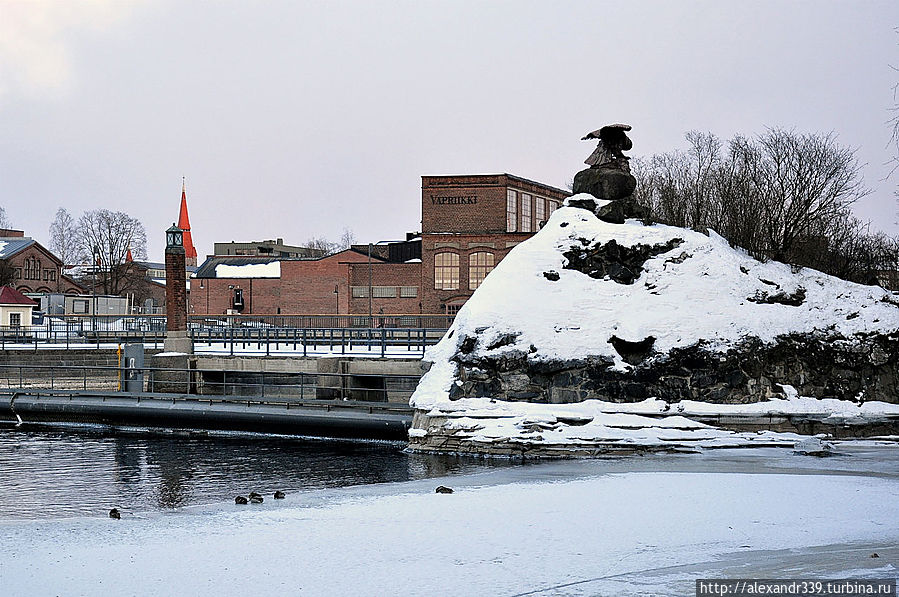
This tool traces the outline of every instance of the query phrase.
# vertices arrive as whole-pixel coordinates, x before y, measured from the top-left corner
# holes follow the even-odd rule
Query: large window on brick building
[[[457,290],[459,287],[459,270],[460,262],[459,255],[455,253],[445,252],[435,254],[434,276],[435,282],[435,289],[440,290]]]
[[[531,232],[532,198],[531,194],[521,193],[521,221],[520,232]]]
[[[507,232],[515,232],[517,229],[517,193],[513,190],[507,190],[507,207],[506,211],[507,215]]]
[[[372,298],[395,298],[397,295],[397,287],[393,286],[372,286]]]
[[[494,267],[494,254],[489,252],[476,252],[469,255],[469,289],[474,290],[479,287],[487,275]]]
[[[546,220],[545,205],[546,202],[544,198],[540,197],[535,197],[535,216],[536,226],[538,230],[544,224]]]
[[[559,201],[549,200],[548,203],[548,215],[552,215],[553,212],[559,208]]]

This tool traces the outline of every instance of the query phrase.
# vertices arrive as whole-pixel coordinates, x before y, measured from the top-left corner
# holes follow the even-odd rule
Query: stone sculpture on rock
[[[632,149],[633,143],[626,133],[633,127],[626,124],[610,124],[587,134],[581,140],[598,139],[598,145],[585,162],[591,167],[575,174],[572,191],[576,194],[587,193],[604,202],[600,205],[588,205],[575,202],[574,205],[594,211],[599,218],[607,222],[622,223],[628,217],[644,217],[647,213],[631,198],[636,186],[636,178],[630,174],[629,159],[623,152]]]

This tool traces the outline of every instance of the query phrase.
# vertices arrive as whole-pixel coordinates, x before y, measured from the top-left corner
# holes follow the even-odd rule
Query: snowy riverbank
[[[237,595],[260,594],[321,595],[500,595],[691,594],[695,577],[785,577],[896,576],[899,559],[899,447],[871,442],[838,443],[839,456],[820,460],[777,449],[716,451],[686,456],[659,455],[639,458],[547,463],[457,477],[295,494],[254,507],[221,504],[166,514],[127,514],[119,521],[102,518],[0,523],[0,578],[4,595]],[[434,486],[452,485],[453,495],[434,494]]]

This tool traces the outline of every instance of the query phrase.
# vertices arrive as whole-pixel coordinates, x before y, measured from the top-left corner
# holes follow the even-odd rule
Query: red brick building
[[[507,174],[422,177],[422,266],[421,291],[423,312],[454,314],[480,284],[483,279],[514,246],[533,235],[570,194],[563,190]]]
[[[250,256],[211,256],[198,270],[191,284],[191,314],[369,314],[403,315],[455,313],[487,275],[512,247],[533,235],[567,196],[569,192],[507,174],[489,175],[445,176],[422,176],[422,235],[410,234],[405,241],[359,245],[327,257],[315,259],[290,259]]]
[[[11,274],[12,279],[10,286],[23,293],[54,293],[77,294],[84,291],[76,282],[62,273],[63,265],[62,261],[32,238],[24,236],[24,232],[19,230],[0,229],[0,262]]]

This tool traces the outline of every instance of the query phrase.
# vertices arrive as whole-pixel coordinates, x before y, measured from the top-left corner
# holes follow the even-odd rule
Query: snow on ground
[[[705,341],[710,350],[721,350],[752,336],[769,343],[779,335],[797,332],[823,332],[849,336],[861,332],[899,330],[897,298],[880,288],[849,283],[807,268],[794,272],[789,265],[775,262],[761,263],[711,231],[708,236],[694,231],[662,225],[645,226],[635,219],[622,224],[605,223],[583,208],[565,207],[556,210],[539,233],[514,248],[497,266],[458,313],[448,335],[425,354],[425,360],[435,363],[412,398],[416,407],[428,408],[448,401],[447,393],[456,371],[451,359],[464,336],[476,336],[480,339],[476,354],[495,355],[514,350],[530,352],[530,360],[568,360],[600,355],[614,360],[616,368],[629,369],[608,341],[613,335],[630,342],[654,336],[656,351],[663,353]],[[661,245],[675,238],[684,240],[677,248],[645,261],[643,274],[631,286],[592,278],[578,271],[562,269],[567,259],[561,254],[573,246],[616,240],[620,246]],[[791,294],[803,289],[806,297],[800,306],[758,303],[748,300],[762,295]],[[483,348],[509,333],[518,335],[514,343],[490,350]],[[543,272],[556,272],[560,278],[555,281],[546,278]]]
[[[823,459],[791,455],[782,450],[753,450],[702,455],[587,461],[512,468],[469,476],[301,493],[255,507],[220,504],[168,514],[125,514],[119,522],[105,517],[0,523],[0,585],[5,596],[64,595],[449,595],[594,595],[601,594],[692,595],[695,578],[896,577],[899,564],[899,454],[895,448],[869,446],[866,451],[844,446],[849,455]],[[452,496],[433,493],[438,484],[453,486]]]

